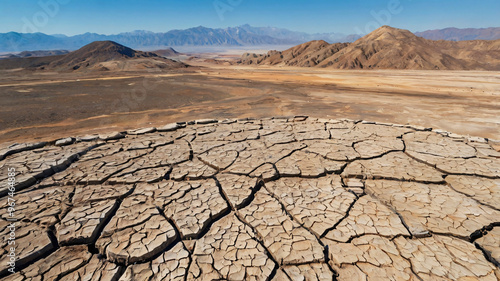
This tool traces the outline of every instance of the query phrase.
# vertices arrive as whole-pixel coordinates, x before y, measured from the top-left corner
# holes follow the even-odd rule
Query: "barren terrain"
[[[5,238],[16,228],[16,273],[10,275],[8,240],[2,241],[0,280],[93,280],[97,281],[168,280],[264,280],[281,281],[304,280],[499,280],[500,200],[500,73],[479,71],[339,70],[265,66],[237,66],[226,63],[236,55],[225,53],[202,54],[188,61],[190,66],[164,59],[171,67],[151,68],[136,57],[115,58],[113,53],[87,64],[78,59],[62,64],[73,71],[55,72],[49,68],[34,70],[13,69],[0,71],[0,123],[0,200],[0,225]],[[12,198],[16,203],[15,212],[8,208]],[[13,176],[15,193],[8,193]]]
[[[190,61],[199,66],[167,72],[115,72],[73,73],[2,71],[0,77],[0,94],[2,105],[0,112],[0,142],[39,140],[52,140],[60,137],[113,130],[119,131],[146,126],[160,126],[165,123],[202,118],[218,118],[259,117],[293,115],[305,115],[324,118],[345,118],[404,124],[411,124],[442,129],[461,134],[500,139],[500,73],[476,71],[414,71],[388,70],[352,71],[281,67],[228,66]]]
[[[423,70],[483,70],[500,71],[500,40],[482,40],[462,41],[458,42],[441,40],[437,41],[429,40],[419,37],[407,30],[400,29],[387,26],[383,26],[376,30],[352,43],[341,43],[329,44],[323,40],[307,42],[281,52],[270,51],[266,54],[244,54],[238,62],[242,64],[278,65],[340,69],[400,69]]]
[[[7,237],[15,223],[16,243],[16,273],[9,274],[9,255],[13,251],[6,238],[0,242],[0,279],[5,281],[54,280],[134,281],[141,280],[270,280],[274,281],[459,280],[500,280],[500,250],[500,153],[492,141],[482,138],[468,138],[440,131],[430,131],[419,127],[344,120],[319,119],[296,116],[288,118],[201,120],[158,127],[59,140],[55,143],[25,143],[0,149],[0,209],[0,235]],[[11,176],[6,169],[16,168],[16,210],[12,211],[6,197]]]

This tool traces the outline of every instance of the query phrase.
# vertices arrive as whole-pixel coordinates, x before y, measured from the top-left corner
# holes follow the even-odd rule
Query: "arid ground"
[[[89,74],[30,73],[21,71],[2,71],[0,81],[0,93],[2,104],[0,111],[0,142],[39,140],[52,140],[62,137],[131,129],[203,118],[226,118],[307,115],[314,117],[360,119],[381,122],[416,125],[443,129],[454,133],[500,139],[500,72],[465,71],[337,70],[274,67],[230,66],[193,60],[188,63],[196,66],[167,73],[145,72],[96,72]]]
[[[206,54],[186,61],[191,67],[161,58],[128,57],[91,64],[72,53],[52,63],[76,71],[55,73],[42,66],[0,72],[0,125],[0,198],[16,199],[15,213],[5,199],[0,204],[0,234],[12,236],[15,227],[17,248],[7,249],[7,238],[1,246],[0,280],[123,280],[331,280],[499,280],[500,192],[500,72],[469,71],[337,70],[228,64],[233,54]],[[18,258],[14,275],[8,262],[13,254]],[[75,68],[65,60],[78,61]],[[153,64],[159,71],[147,70]]]
[[[500,280],[500,153],[491,141],[483,138],[463,138],[443,132],[425,131],[418,127],[299,117],[268,118],[248,120],[200,120],[187,124],[173,124],[155,129],[130,131],[125,134],[104,134],[79,141],[69,138],[55,144],[37,143],[18,144],[0,151],[0,190],[0,235],[6,237],[15,231],[17,248],[10,248],[8,238],[0,241],[0,281],[56,280],[65,281],[84,280],[103,281],[174,280],[294,281],[447,280]],[[17,176],[14,196],[9,191],[12,174],[5,171],[14,166]],[[12,255],[18,257],[14,275],[9,261]],[[11,199],[15,196],[16,210],[9,208]]]

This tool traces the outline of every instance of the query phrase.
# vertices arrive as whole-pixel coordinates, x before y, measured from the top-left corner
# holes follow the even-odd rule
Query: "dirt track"
[[[403,124],[407,123],[443,129],[457,133],[500,139],[500,72],[460,71],[347,71],[315,70],[300,68],[272,68],[232,67],[217,65],[203,65],[201,69],[193,68],[187,72],[178,74],[134,73],[123,73],[107,74],[100,77],[50,73],[21,75],[17,72],[4,72],[0,81],[0,96],[2,103],[0,114],[0,142],[39,140],[51,140],[70,135],[79,135],[112,130],[123,130],[202,118],[261,117],[283,115],[307,115],[315,117],[359,119]]]

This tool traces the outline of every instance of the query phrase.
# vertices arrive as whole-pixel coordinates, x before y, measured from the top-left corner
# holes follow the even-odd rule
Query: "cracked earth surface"
[[[0,280],[110,280],[469,280],[500,280],[500,154],[497,141],[406,125],[394,125],[361,121],[314,119],[302,116],[263,119],[217,120],[207,119],[102,135],[68,138],[49,143],[29,143],[0,147],[0,232],[1,236]],[[12,219],[16,221],[16,274],[8,271],[8,237]],[[16,168],[16,207],[13,217],[8,211],[8,168]]]

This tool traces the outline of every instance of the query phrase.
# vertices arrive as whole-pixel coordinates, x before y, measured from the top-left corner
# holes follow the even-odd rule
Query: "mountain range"
[[[167,46],[235,46],[278,45],[293,45],[315,40],[323,40],[330,43],[353,42],[363,36],[354,34],[349,35],[338,33],[318,33],[312,34],[293,31],[287,29],[271,27],[255,27],[248,25],[243,25],[238,27],[218,28],[209,28],[201,26],[182,30],[173,30],[163,33],[156,33],[148,31],[136,31],[110,35],[105,35],[93,33],[87,33],[73,36],[57,35],[49,35],[41,33],[20,33],[14,32],[0,33],[0,52],[15,52],[39,50],[75,50],[94,41],[113,41],[137,49],[147,50],[160,49]],[[476,29],[458,29],[450,28],[448,29],[427,31],[416,34],[425,38],[435,40],[452,40],[456,41],[478,39],[491,40],[500,39],[500,28]]]
[[[324,41],[313,41],[298,45],[282,52],[276,51],[270,51],[266,54],[244,54],[237,63],[251,65],[272,65],[310,67],[318,67],[338,69],[385,69],[452,70],[500,70],[500,40],[447,41],[443,40],[431,40],[419,37],[407,30],[399,29],[387,26],[383,26],[369,34],[351,43],[338,43],[330,44]]]
[[[231,62],[235,64],[316,67],[338,69],[404,69],[427,70],[500,70],[500,40],[481,40],[459,41],[431,40],[419,37],[407,30],[384,26],[351,43],[329,43],[323,40],[315,40],[295,46],[284,51],[270,51],[266,54],[244,54],[240,60]],[[154,52],[144,52],[135,50],[112,41],[95,41],[75,51],[63,54],[47,52],[48,56],[42,57],[36,57],[40,52],[25,53],[27,57],[8,58],[0,60],[0,69],[23,69],[31,71],[109,71],[137,71],[154,68],[160,70],[165,69],[186,68],[187,64],[169,59],[163,56],[179,57],[179,53],[172,49],[165,49]]]
[[[168,46],[237,46],[260,45],[292,45],[315,39],[321,37],[333,41],[337,40],[340,41],[350,40],[353,36],[347,37],[341,34],[328,33],[322,34],[310,34],[269,27],[253,27],[249,25],[243,25],[243,26],[220,29],[207,28],[201,26],[183,30],[173,30],[163,33],[156,33],[148,31],[137,31],[122,33],[114,35],[104,35],[93,33],[87,33],[73,36],[55,35],[49,35],[41,33],[20,33],[12,32],[0,34],[0,52],[18,52],[28,50],[48,50],[63,49],[74,50],[95,41],[113,41],[137,49],[153,49]]]

